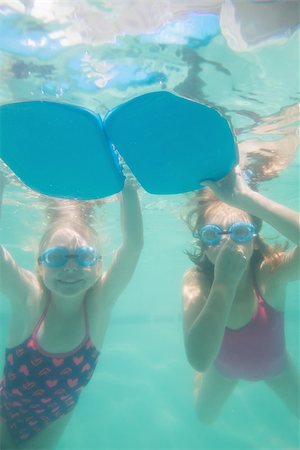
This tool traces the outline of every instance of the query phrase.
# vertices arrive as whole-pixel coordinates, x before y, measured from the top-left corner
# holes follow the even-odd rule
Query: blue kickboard
[[[218,112],[214,109],[209,107],[165,91],[149,93],[135,98],[115,108],[105,117],[104,126],[107,135],[145,190],[153,194],[176,194],[195,190],[201,187],[200,182],[206,179],[217,180],[228,174],[238,162],[238,154],[236,142],[227,120]]]
[[[48,196],[88,200],[106,197],[121,191],[124,184],[124,177],[118,163],[117,158],[105,134],[100,116],[86,109],[72,105],[55,102],[41,101],[34,101],[7,104],[0,107],[0,124],[1,128],[0,151],[0,157],[21,180],[32,189]]]

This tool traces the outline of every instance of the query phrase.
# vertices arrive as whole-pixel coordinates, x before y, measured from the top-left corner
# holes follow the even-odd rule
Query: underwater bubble
[[[70,88],[69,84],[64,82],[59,83],[54,81],[47,81],[41,85],[41,93],[46,96],[49,96],[58,98],[63,96]]]

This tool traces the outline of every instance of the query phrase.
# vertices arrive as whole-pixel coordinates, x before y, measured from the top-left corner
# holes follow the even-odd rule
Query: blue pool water
[[[242,166],[258,170],[265,164],[269,172],[269,180],[259,182],[260,191],[271,198],[295,209],[299,209],[299,161],[297,152],[299,119],[298,36],[292,17],[279,15],[275,26],[272,14],[276,6],[257,15],[251,10],[246,13],[253,18],[252,27],[247,27],[242,7],[243,1],[156,1],[150,2],[129,0],[121,2],[88,0],[64,1],[23,0],[14,2],[2,2],[0,6],[1,103],[22,100],[58,100],[87,107],[103,115],[117,105],[137,95],[156,90],[166,89],[221,109],[231,122],[238,139]],[[181,316],[181,282],[183,273],[191,265],[183,250],[191,248],[192,238],[179,216],[186,196],[154,196],[140,191],[145,227],[145,246],[134,278],[116,305],[99,364],[94,377],[82,395],[79,405],[59,445],[58,450],[116,449],[127,450],[286,450],[300,448],[299,424],[263,383],[241,382],[226,404],[217,422],[209,426],[201,425],[197,420],[193,405],[193,372],[186,359],[183,345]],[[33,193],[20,185],[7,187],[0,230],[1,239],[21,265],[33,269],[35,243],[42,230],[43,212]],[[104,261],[107,266],[120,238],[117,202],[108,202],[99,213],[98,221],[103,239]],[[299,282],[289,285],[286,318],[286,336],[290,352],[299,368]],[[4,352],[9,310],[5,299],[1,298],[0,308],[1,330],[0,356]],[[276,232],[266,226],[263,231],[266,237],[276,238]],[[292,8],[292,2],[286,2],[286,8]],[[266,21],[263,34],[261,24]]]

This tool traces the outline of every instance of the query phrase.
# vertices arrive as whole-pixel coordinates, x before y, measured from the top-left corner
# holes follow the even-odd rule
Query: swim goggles
[[[242,222],[236,222],[230,226],[227,230],[223,230],[220,226],[212,224],[208,224],[201,228],[196,232],[196,237],[201,240],[204,244],[212,246],[219,244],[221,240],[223,235],[229,235],[232,240],[239,243],[244,243],[249,241],[253,239],[257,235],[257,231],[254,225],[250,223]]]
[[[39,256],[38,261],[39,264],[45,264],[50,267],[61,267],[65,265],[70,258],[75,258],[77,264],[83,267],[89,267],[94,265],[103,258],[97,254],[95,248],[87,246],[79,247],[75,251],[71,253],[67,248],[58,246],[56,247],[52,247],[46,250]]]

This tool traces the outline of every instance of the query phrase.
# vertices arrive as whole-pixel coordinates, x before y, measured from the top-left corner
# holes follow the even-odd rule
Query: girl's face
[[[210,224],[217,225],[224,231],[228,230],[231,225],[238,222],[251,223],[251,220],[248,214],[235,208],[231,207],[227,205],[221,205],[223,206],[208,214],[207,213],[206,221],[205,225]],[[226,235],[221,235],[221,241],[216,245],[205,245],[205,254],[211,263],[215,264],[218,255],[225,242],[231,239],[229,234],[224,234]],[[241,250],[249,262],[253,253],[255,242],[255,237],[247,242],[238,242],[232,241],[237,251]]]
[[[56,260],[50,265],[45,262],[39,264],[40,275],[46,287],[52,292],[58,295],[71,297],[83,294],[97,282],[101,274],[102,264],[100,259],[91,265],[80,264],[81,261],[85,262],[86,255],[80,253],[84,247],[95,247],[95,243],[71,229],[63,229],[55,232],[52,236],[47,244],[46,248],[43,249],[42,254],[46,250],[52,248],[63,248],[67,256],[64,260],[64,264],[56,264]],[[99,249],[95,249],[97,255],[100,256]],[[79,259],[76,255],[80,255]]]

